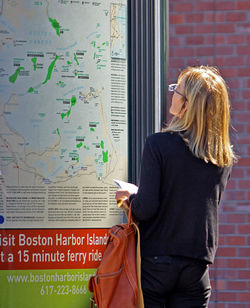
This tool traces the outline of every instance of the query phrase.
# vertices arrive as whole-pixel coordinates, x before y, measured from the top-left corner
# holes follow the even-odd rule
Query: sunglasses
[[[185,95],[184,95],[178,91],[177,90],[178,84],[171,84],[168,86],[168,90],[171,92],[175,92],[181,96],[186,99]]]

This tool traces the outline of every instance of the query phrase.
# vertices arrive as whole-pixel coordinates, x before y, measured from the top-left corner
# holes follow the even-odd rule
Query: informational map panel
[[[97,1],[45,0],[33,1],[19,0],[0,0],[0,266],[1,308],[46,307],[89,307],[88,279],[100,261],[107,239],[107,228],[122,221],[123,215],[116,205],[114,178],[127,180],[127,134],[127,0],[101,0]]]
[[[1,93],[0,118],[0,165],[1,193],[0,198],[1,228],[24,227],[69,227],[84,227],[93,225],[103,227],[109,226],[116,222],[120,213],[115,208],[113,178],[126,178],[127,174],[127,67],[126,32],[127,24],[125,3],[120,1],[19,1],[1,1],[0,35],[0,89]]]

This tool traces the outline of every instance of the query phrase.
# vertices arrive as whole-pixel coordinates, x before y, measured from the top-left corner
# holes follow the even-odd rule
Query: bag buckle
[[[90,306],[91,308],[95,306],[96,307],[97,307],[95,302],[94,297],[90,297],[91,306],[90,304]]]

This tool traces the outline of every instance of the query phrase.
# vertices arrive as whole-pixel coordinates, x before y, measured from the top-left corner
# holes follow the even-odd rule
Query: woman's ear
[[[184,115],[188,108],[189,102],[187,101],[185,101],[183,105],[179,114],[180,119],[183,115]]]
[[[184,114],[185,113],[188,107],[189,103],[187,100],[184,104],[183,109]]]

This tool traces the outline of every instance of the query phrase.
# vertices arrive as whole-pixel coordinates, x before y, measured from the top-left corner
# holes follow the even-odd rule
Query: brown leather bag
[[[115,308],[119,307],[124,308],[144,308],[141,286],[140,275],[141,275],[140,268],[141,264],[140,253],[140,245],[139,230],[136,224],[132,221],[131,212],[131,206],[129,206],[128,223],[114,226],[109,230],[109,239],[101,261],[97,269],[96,275],[92,276],[89,281],[89,290],[94,293],[90,303],[92,308],[94,303],[97,308]]]

